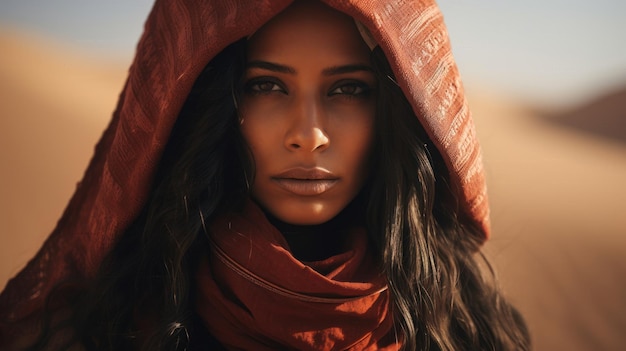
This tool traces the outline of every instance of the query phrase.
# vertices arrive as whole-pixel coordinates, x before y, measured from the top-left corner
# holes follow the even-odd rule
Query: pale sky
[[[468,87],[478,86],[539,104],[561,105],[590,98],[612,88],[626,86],[626,0],[440,0],[439,4],[443,12],[449,30],[456,59]],[[0,26],[12,25],[68,43],[92,54],[124,59],[130,61],[144,22],[152,4],[152,0],[114,0],[104,1],[82,0],[0,0]]]
[[[439,3],[448,26],[455,56],[466,81],[477,82],[541,103],[567,103],[577,99],[583,99],[610,89],[626,87],[626,0],[441,0]]]

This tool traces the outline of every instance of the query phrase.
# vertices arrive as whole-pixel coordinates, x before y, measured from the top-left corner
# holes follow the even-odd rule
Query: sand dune
[[[495,263],[507,291],[526,316],[533,333],[537,350],[623,350],[626,346],[626,304],[623,299],[626,294],[626,218],[623,214],[623,200],[626,196],[626,146],[609,139],[595,138],[571,128],[563,128],[532,115],[531,111],[489,96],[471,96],[479,136],[483,145],[492,206],[493,239],[487,244],[487,251]]]
[[[611,138],[592,137],[555,123],[548,123],[531,109],[489,93],[471,91],[470,100],[483,146],[492,204],[493,238],[485,247],[501,277],[504,288],[526,316],[534,336],[535,350],[619,350],[626,349],[626,232],[626,217],[622,203],[626,196],[626,145]],[[0,287],[27,262],[54,226],[86,166],[94,146],[109,118],[125,78],[126,65],[98,62],[42,41],[5,32],[0,37],[0,158]],[[624,128],[623,119],[614,119],[609,129]],[[590,107],[589,115],[604,108],[615,109],[602,104]]]
[[[126,64],[113,64],[95,61],[54,43],[4,30],[0,34],[0,138],[0,252],[0,280],[3,287],[9,277],[16,273],[36,251],[41,242],[54,227],[92,155],[94,147],[109,119],[125,79]]]
[[[626,143],[626,86],[601,95],[587,102],[569,109],[547,113],[541,116],[555,123],[575,129],[579,131],[594,134],[600,137],[612,139],[616,141]]]

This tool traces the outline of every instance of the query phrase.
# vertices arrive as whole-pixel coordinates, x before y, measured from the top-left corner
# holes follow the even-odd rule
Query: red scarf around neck
[[[367,236],[364,229],[355,229],[348,233],[351,247],[346,251],[321,261],[304,263],[294,258],[283,235],[271,225],[259,207],[249,201],[242,214],[233,213],[217,218],[210,229],[211,254],[201,262],[197,275],[198,288],[196,309],[209,331],[222,345],[231,350],[397,350],[401,347],[400,337],[395,330],[385,278],[375,264],[367,243]]]

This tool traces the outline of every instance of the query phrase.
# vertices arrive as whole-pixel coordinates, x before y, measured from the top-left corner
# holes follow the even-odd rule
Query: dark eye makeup
[[[254,94],[264,94],[278,92],[288,94],[281,81],[271,77],[262,76],[264,77],[256,77],[249,80],[245,83],[243,88],[245,93]]]
[[[364,97],[369,96],[372,90],[369,84],[362,81],[356,80],[343,80],[334,85],[330,90],[328,94],[329,96],[344,95],[353,97],[357,97],[359,96]]]
[[[348,80],[341,80],[335,83],[329,90],[327,94],[330,97],[365,98],[369,96],[373,90],[369,83],[359,80],[350,79]],[[252,78],[245,82],[243,88],[245,93],[255,95],[264,94],[281,93],[287,95],[289,93],[282,81],[274,77],[268,76],[261,76]]]

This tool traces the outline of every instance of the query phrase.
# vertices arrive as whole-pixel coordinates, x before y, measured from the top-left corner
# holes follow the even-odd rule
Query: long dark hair
[[[441,155],[427,136],[394,78],[390,67],[381,49],[376,47],[371,57],[379,80],[377,107],[378,139],[377,161],[368,209],[369,230],[379,249],[380,260],[387,276],[394,303],[396,323],[403,330],[406,350],[524,350],[530,348],[530,340],[524,321],[517,311],[503,299],[497,287],[491,267],[479,250],[485,238],[475,223],[464,216],[456,196],[458,192],[449,181],[449,174]],[[481,262],[487,271],[481,270]]]
[[[226,48],[209,63],[197,80],[180,114],[160,164],[149,199],[142,212],[107,257],[94,281],[81,283],[85,288],[72,296],[70,317],[46,327],[35,348],[53,344],[65,347],[75,343],[88,349],[111,350],[136,348],[149,349],[193,349],[195,345],[216,343],[203,328],[193,311],[194,273],[199,257],[209,251],[204,231],[219,210],[238,208],[247,196],[254,169],[239,130],[236,107],[245,60],[245,41],[239,41]],[[366,193],[368,232],[377,249],[379,262],[388,279],[396,325],[402,333],[406,350],[447,350],[470,349],[517,350],[529,349],[529,337],[521,317],[502,297],[493,280],[493,272],[480,270],[482,235],[476,225],[462,215],[443,160],[420,125],[410,105],[394,81],[393,74],[380,47],[372,51],[372,63],[378,77],[375,162]],[[64,335],[59,342],[52,339],[59,334]]]

